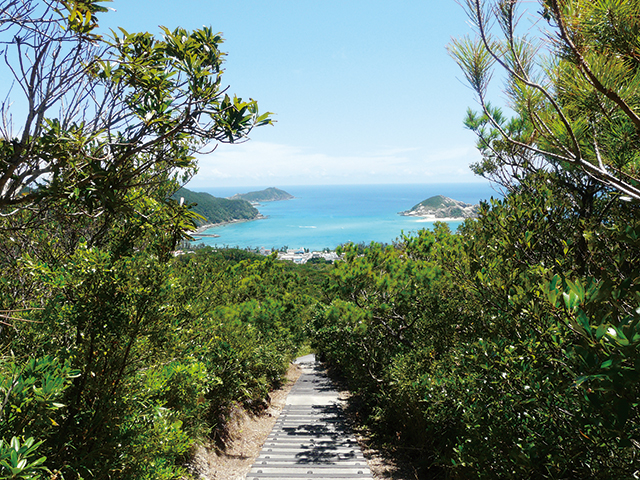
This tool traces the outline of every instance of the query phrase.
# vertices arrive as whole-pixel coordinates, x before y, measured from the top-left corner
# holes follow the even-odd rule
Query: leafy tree
[[[0,11],[0,29],[5,38],[4,51],[7,67],[15,82],[12,95],[22,95],[26,110],[21,127],[12,126],[10,102],[2,103],[3,122],[0,143],[0,206],[4,215],[15,214],[26,208],[42,212],[58,199],[75,204],[82,213],[95,216],[128,206],[126,193],[134,188],[151,187],[180,171],[184,180],[195,170],[194,152],[212,142],[233,142],[243,139],[254,126],[270,123],[268,114],[259,115],[256,102],[228,96],[222,82],[222,37],[206,27],[192,32],[179,28],[172,31],[164,27],[161,40],[148,33],[130,33],[121,29],[108,40],[97,33],[99,13],[106,11],[102,0],[40,2],[28,0],[5,2]]]
[[[62,477],[67,478],[175,478],[185,474],[182,463],[196,437],[205,438],[215,428],[222,428],[211,416],[213,406],[260,396],[268,386],[267,377],[275,382],[287,356],[278,352],[278,361],[260,370],[242,348],[225,356],[213,354],[226,342],[242,346],[244,335],[255,340],[260,337],[244,330],[235,315],[212,315],[213,304],[205,308],[208,324],[222,325],[229,338],[195,356],[193,340],[183,335],[197,323],[181,314],[189,302],[177,294],[193,277],[180,278],[169,265],[176,244],[194,224],[194,215],[169,196],[195,171],[194,153],[213,142],[244,140],[252,127],[269,123],[268,115],[258,115],[256,102],[228,96],[221,80],[222,38],[207,27],[192,32],[164,29],[161,40],[148,33],[113,32],[110,40],[98,34],[98,16],[107,10],[99,0],[41,2],[26,0],[4,2],[0,7],[0,30],[6,67],[15,80],[11,98],[22,96],[26,111],[16,113],[8,100],[1,105],[3,122],[0,128],[0,445],[1,475],[18,478]],[[247,383],[261,388],[234,389],[230,395],[220,389],[217,362],[235,364],[244,357],[241,370]],[[284,343],[293,348],[289,333]]]
[[[375,431],[415,453],[415,461],[434,478],[632,478],[637,470],[639,380],[636,369],[640,339],[637,281],[640,264],[637,254],[638,222],[634,210],[622,201],[611,206],[606,198],[595,199],[596,210],[607,209],[605,229],[600,216],[579,220],[586,225],[576,230],[577,207],[561,186],[545,175],[523,177],[520,190],[499,201],[483,205],[476,220],[466,222],[455,236],[442,230],[422,232],[393,248],[374,245],[360,251],[351,249],[333,271],[327,286],[328,305],[318,310],[314,323],[317,347],[346,374],[363,407],[362,416]],[[585,239],[590,257],[585,264],[581,241]]]
[[[455,40],[450,48],[481,101],[482,113],[469,113],[465,122],[477,135],[483,159],[473,170],[505,187],[506,197],[482,205],[477,220],[467,220],[454,236],[439,227],[434,233],[422,232],[388,249],[378,245],[349,247],[327,285],[328,304],[319,309],[313,323],[318,348],[346,373],[363,406],[363,418],[376,430],[412,453],[430,478],[636,478],[639,473],[640,324],[638,280],[640,276],[638,203],[619,201],[625,195],[639,200],[637,177],[637,123],[634,116],[638,96],[636,47],[638,2],[595,1],[591,3],[544,0],[540,16],[551,24],[550,59],[539,56],[545,38],[516,37],[519,1],[465,1],[479,38]],[[487,101],[487,87],[495,64],[507,72],[507,96],[516,115],[511,120]]]

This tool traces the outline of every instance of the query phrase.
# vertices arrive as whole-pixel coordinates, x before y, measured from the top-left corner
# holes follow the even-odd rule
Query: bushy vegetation
[[[198,219],[193,212],[170,197],[195,169],[193,153],[209,140],[234,142],[270,119],[258,113],[256,103],[228,97],[221,86],[221,37],[206,28],[193,32],[164,30],[163,39],[121,31],[109,42],[96,34],[97,16],[105,10],[97,0],[74,2],[10,2],[0,13],[0,32],[8,35],[6,61],[23,61],[13,72],[30,108],[20,137],[0,140],[0,478],[82,478],[173,479],[186,475],[182,466],[195,441],[224,441],[225,425],[232,408],[258,409],[309,334],[324,356],[345,375],[361,407],[362,420],[382,437],[412,453],[422,472],[434,478],[637,478],[640,473],[640,217],[637,147],[640,121],[634,110],[639,94],[634,37],[639,9],[637,2],[542,2],[542,17],[560,30],[553,60],[538,84],[528,42],[513,38],[516,2],[502,2],[488,11],[481,0],[466,1],[481,39],[455,42],[452,51],[480,96],[482,113],[470,112],[465,124],[477,134],[482,160],[473,170],[505,188],[506,196],[482,205],[477,219],[465,222],[455,234],[444,224],[389,245],[345,245],[341,262],[298,266],[242,251],[205,248],[176,258],[171,253]],[[516,117],[509,119],[485,100],[491,64],[504,66]],[[508,40],[497,44],[483,28],[491,10]]]
[[[196,214],[170,197],[195,171],[194,152],[211,140],[232,142],[244,138],[253,127],[269,123],[268,115],[258,115],[257,103],[229,97],[221,83],[222,39],[207,27],[193,32],[165,29],[162,38],[120,30],[110,41],[97,34],[98,16],[106,10],[98,0],[71,2],[10,1],[0,9],[0,32],[6,37],[5,60],[19,62],[20,68],[10,69],[28,106],[23,126],[2,131],[0,165],[0,478],[78,478],[166,479],[186,476],[183,466],[195,442],[223,441],[228,414],[234,407],[259,408],[270,389],[279,384],[292,356],[302,342],[309,304],[305,282],[272,259],[229,250],[223,254],[207,249],[175,260],[171,252],[195,227]],[[4,119],[10,118],[9,101],[1,106]]]
[[[413,453],[426,478],[601,478],[637,479],[640,474],[640,209],[637,149],[640,127],[637,109],[640,87],[636,58],[639,2],[607,2],[541,1],[540,20],[554,33],[540,38],[516,35],[518,20],[525,17],[517,1],[468,0],[464,2],[478,37],[455,40],[450,49],[477,95],[483,112],[469,112],[465,123],[477,136],[482,159],[472,169],[504,188],[505,197],[482,205],[477,220],[467,220],[454,235],[445,225],[403,239],[395,246],[344,247],[345,260],[337,265],[326,288],[331,301],[318,310],[314,322],[316,346],[345,374],[362,405],[363,420],[376,432]],[[510,119],[487,99],[494,66],[506,73],[506,94],[515,115]]]
[[[13,328],[3,330],[3,421],[0,428],[0,438],[26,443],[30,437],[40,442],[36,454],[47,458],[40,465],[68,477],[94,478],[115,474],[119,478],[173,478],[183,473],[180,467],[195,441],[223,440],[229,412],[236,406],[251,408],[261,404],[271,388],[277,386],[303,339],[303,326],[310,303],[298,277],[287,272],[271,258],[256,257],[239,260],[206,249],[168,262],[150,251],[114,253],[116,246],[92,247],[81,241],[61,262],[39,260],[39,250],[17,258],[13,267],[24,276],[20,285],[13,284],[12,298],[21,300],[22,320],[13,322]]]
[[[581,217],[579,199],[558,188],[545,176],[526,179],[516,193],[484,205],[477,221],[467,221],[455,235],[444,224],[386,248],[373,244],[361,255],[355,247],[345,247],[346,260],[338,263],[328,287],[331,302],[318,311],[314,323],[317,346],[331,363],[339,367],[360,399],[367,423],[388,440],[401,441],[431,475],[448,478],[631,478],[638,471],[640,374],[638,370],[640,337],[639,292],[640,263],[638,207],[611,200],[604,192],[592,199],[592,215]]]

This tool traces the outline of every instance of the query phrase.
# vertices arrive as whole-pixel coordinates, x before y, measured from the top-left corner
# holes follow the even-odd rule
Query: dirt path
[[[286,397],[301,373],[298,366],[291,364],[287,373],[284,386],[270,394],[271,402],[268,408],[260,415],[254,416],[240,410],[236,412],[230,427],[230,441],[225,451],[221,453],[214,448],[199,446],[189,467],[194,477],[209,480],[239,480],[244,478],[249,471],[254,460],[258,455],[262,445],[272,429],[278,416],[285,404]]]

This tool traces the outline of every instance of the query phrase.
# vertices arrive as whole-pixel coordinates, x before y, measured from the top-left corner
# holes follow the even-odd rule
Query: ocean
[[[426,222],[414,217],[399,216],[398,212],[411,209],[414,205],[434,195],[442,195],[471,204],[501,196],[488,183],[452,184],[353,185],[295,186],[278,187],[294,196],[292,200],[264,203],[256,207],[266,219],[214,227],[202,233],[219,235],[219,238],[205,237],[195,242],[218,247],[258,248],[274,249],[289,248],[319,251],[327,248],[333,250],[339,245],[349,242],[368,244],[374,242],[391,243],[402,235],[433,226],[433,222]],[[219,188],[191,188],[197,191],[203,191],[218,197],[227,197],[233,194],[259,190],[267,187],[223,187]],[[461,222],[451,221],[450,226],[454,231]]]

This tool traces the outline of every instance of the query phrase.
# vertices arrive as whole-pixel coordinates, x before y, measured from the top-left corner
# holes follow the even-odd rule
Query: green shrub
[[[318,309],[313,324],[317,348],[345,374],[361,405],[361,412],[375,433],[415,453],[416,463],[433,478],[633,478],[638,473],[640,376],[638,372],[640,336],[640,227],[635,205],[626,205],[587,189],[567,190],[544,174],[524,181],[518,191],[482,207],[478,220],[467,221],[454,236],[442,226],[401,241],[394,248],[375,245],[361,251],[347,246],[345,259],[334,268],[327,292],[331,303]]]

